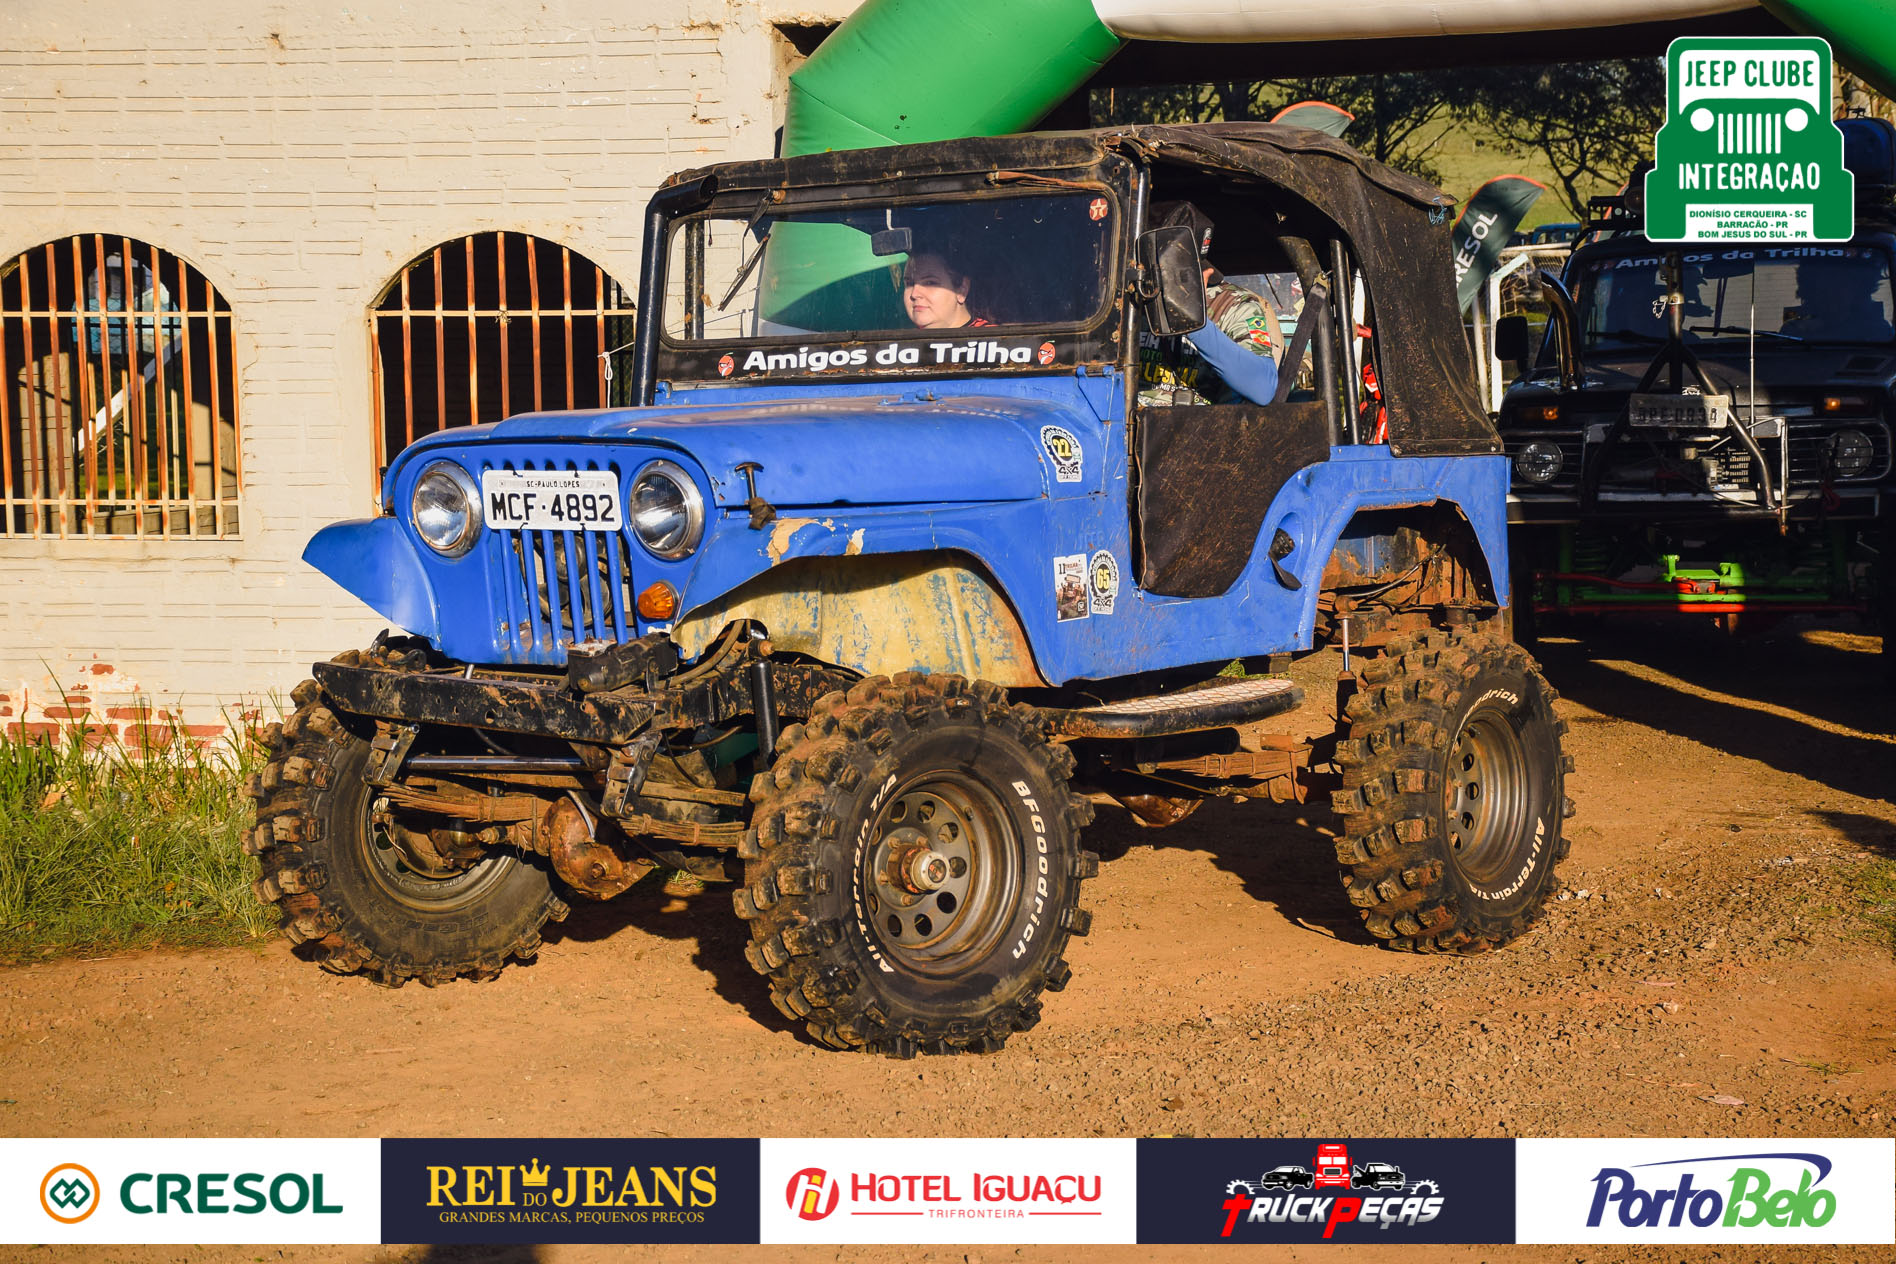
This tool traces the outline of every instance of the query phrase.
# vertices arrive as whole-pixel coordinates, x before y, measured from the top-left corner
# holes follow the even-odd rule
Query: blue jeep
[[[1506,457],[1476,398],[1451,285],[1443,195],[1308,129],[1234,123],[979,139],[724,165],[672,178],[647,210],[631,408],[517,417],[417,441],[386,471],[382,517],[325,528],[305,558],[407,632],[316,667],[257,782],[259,891],[328,970],[437,984],[530,956],[571,895],[608,899],[660,864],[727,881],[774,1002],[825,1045],[898,1054],[994,1049],[1038,1020],[1042,990],[1065,987],[1067,940],[1089,928],[1079,889],[1099,864],[1080,842],[1098,804],[1122,804],[1144,825],[1172,824],[1214,795],[1302,802],[1315,787],[1333,792],[1344,889],[1373,934],[1410,951],[1479,952],[1521,934],[1552,890],[1567,799],[1553,692],[1507,633]],[[1203,324],[1205,296],[1192,230],[1144,224],[1159,199],[1191,199],[1218,222],[1229,272],[1296,272],[1306,299],[1268,404],[1143,408],[1135,403],[1142,354]],[[1301,702],[1290,659],[1340,646],[1336,731],[1307,741],[1264,725]],[[917,328],[902,305],[902,265],[925,254],[949,266],[970,323]]]

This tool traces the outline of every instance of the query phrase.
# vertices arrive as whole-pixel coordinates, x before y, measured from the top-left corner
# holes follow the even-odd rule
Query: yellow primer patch
[[[773,563],[781,561],[795,533],[806,526],[819,525],[818,520],[812,517],[780,518],[775,521],[767,547],[767,553]]]

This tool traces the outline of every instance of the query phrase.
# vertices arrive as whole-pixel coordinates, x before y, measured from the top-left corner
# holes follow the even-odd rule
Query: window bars
[[[12,259],[0,276],[0,537],[230,537],[238,535],[241,456],[231,308],[205,277],[169,251],[127,237],[94,233],[48,242]]]
[[[408,264],[386,290],[371,319],[372,361],[375,371],[377,467],[417,438],[447,428],[497,420],[526,410],[596,408],[629,402],[629,383],[613,362],[629,354],[635,308],[624,288],[602,268],[567,247],[520,232],[482,232],[442,244]]]

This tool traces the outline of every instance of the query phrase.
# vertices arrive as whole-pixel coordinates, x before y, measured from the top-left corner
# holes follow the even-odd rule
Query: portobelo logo
[[[1072,483],[1081,481],[1083,469],[1083,450],[1078,439],[1069,431],[1057,425],[1043,425],[1040,430],[1040,440],[1044,450],[1054,466],[1056,481],[1063,483]]]
[[[1765,1225],[1796,1228],[1825,1226],[1835,1214],[1839,1205],[1834,1190],[1819,1188],[1834,1166],[1828,1157],[1813,1153],[1785,1152],[1707,1156],[1634,1165],[1632,1170],[1605,1166],[1593,1177],[1594,1191],[1586,1224],[1597,1228],[1610,1213],[1624,1227],[1695,1227],[1752,1228]],[[1795,1189],[1787,1183],[1775,1188],[1764,1163],[1799,1165]],[[1649,1173],[1650,1184],[1642,1184],[1635,1171],[1666,1169]],[[1780,1166],[1779,1179],[1786,1180],[1788,1173]]]
[[[702,1224],[717,1200],[717,1168],[712,1165],[643,1166],[610,1164],[546,1166],[535,1156],[525,1165],[501,1164],[428,1165],[428,1205],[444,1223],[537,1223],[570,1224],[616,1222]]]
[[[65,1163],[51,1169],[42,1180],[40,1187],[40,1204],[51,1218],[63,1224],[76,1224],[90,1216],[99,1204],[99,1182],[92,1172],[79,1164]]]
[[[1674,39],[1668,50],[1668,113],[1655,141],[1655,165],[1645,178],[1645,236],[1654,242],[1735,241],[1848,241],[1853,231],[1854,176],[1843,164],[1843,137],[1831,116],[1832,66],[1829,42],[1817,37],[1687,38]]]
[[[802,1169],[792,1175],[785,1190],[786,1205],[800,1219],[808,1221],[822,1220],[834,1212],[838,1206],[841,1190],[840,1183],[835,1180],[822,1168],[811,1167]]]
[[[1385,1231],[1396,1225],[1420,1226],[1438,1218],[1446,1202],[1437,1183],[1427,1178],[1414,1180],[1390,1163],[1372,1160],[1353,1165],[1345,1143],[1321,1143],[1307,1168],[1299,1164],[1280,1165],[1259,1175],[1234,1178],[1226,1184],[1221,1237],[1230,1239],[1239,1223],[1322,1225],[1321,1239],[1332,1240],[1342,1225],[1376,1226]]]

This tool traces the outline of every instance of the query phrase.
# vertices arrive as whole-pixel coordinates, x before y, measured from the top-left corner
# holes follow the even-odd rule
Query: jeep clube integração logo
[[[1446,1201],[1437,1182],[1427,1178],[1411,1179],[1394,1164],[1374,1159],[1353,1163],[1346,1143],[1320,1143],[1307,1168],[1296,1164],[1279,1165],[1257,1175],[1233,1178],[1226,1183],[1221,1237],[1230,1238],[1240,1223],[1258,1225],[1307,1225],[1320,1230],[1320,1238],[1333,1241],[1339,1228],[1350,1224],[1387,1230],[1396,1225],[1415,1226],[1427,1224],[1440,1217]]]
[[[1838,1211],[1837,1193],[1821,1186],[1833,1167],[1831,1159],[1818,1153],[1763,1152],[1706,1156],[1636,1165],[1631,1169],[1603,1166],[1593,1179],[1594,1190],[1586,1225],[1595,1229],[1610,1217],[1624,1227],[1700,1227],[1749,1228],[1765,1225],[1782,1228],[1823,1227]],[[1788,1183],[1774,1184],[1767,1161],[1782,1170],[1780,1160],[1801,1166],[1794,1189]]]
[[[1724,240],[1791,241],[1842,241],[1852,237],[1855,177],[1843,166],[1843,138],[1831,115],[1831,53],[1827,41],[1815,37],[1721,38],[1690,37],[1673,40],[1668,53],[1668,110],[1655,142],[1655,165],[1645,179],[1645,235],[1655,243]]]

